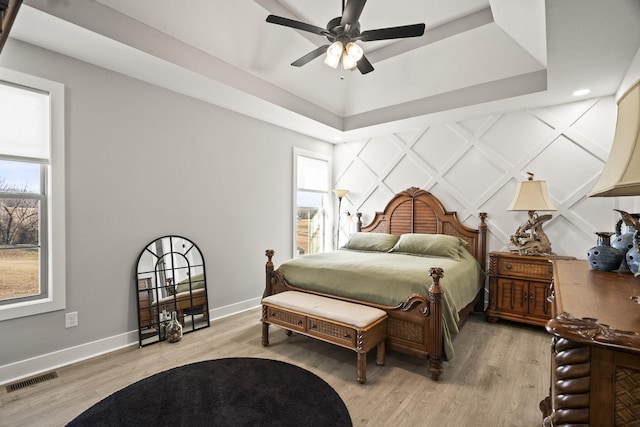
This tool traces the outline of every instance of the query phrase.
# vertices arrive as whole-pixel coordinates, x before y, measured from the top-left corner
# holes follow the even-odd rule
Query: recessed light
[[[574,96],[580,96],[587,95],[592,90],[588,89],[580,89],[575,91],[571,94]]]

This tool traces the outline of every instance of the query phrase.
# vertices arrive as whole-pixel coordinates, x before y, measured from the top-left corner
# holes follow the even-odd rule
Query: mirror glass
[[[139,326],[139,347],[166,340],[164,328],[171,319],[172,312],[176,312],[178,320],[183,327],[184,334],[210,326],[204,259],[198,247],[190,240],[180,236],[171,235],[162,237],[151,242],[141,252],[138,259],[136,277],[136,291]]]

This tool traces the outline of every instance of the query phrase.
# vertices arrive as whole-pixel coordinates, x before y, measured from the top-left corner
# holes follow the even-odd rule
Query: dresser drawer
[[[268,306],[267,308],[267,322],[271,323],[299,332],[306,332],[306,316]]]
[[[356,338],[357,331],[355,329],[333,323],[312,318],[307,318],[307,333],[324,340],[345,345],[351,348],[355,348]]]
[[[551,281],[553,272],[552,265],[545,257],[538,262],[532,262],[530,258],[526,260],[520,260],[515,258],[503,257],[499,257],[497,265],[498,275],[507,276],[520,277],[525,278],[530,280]]]

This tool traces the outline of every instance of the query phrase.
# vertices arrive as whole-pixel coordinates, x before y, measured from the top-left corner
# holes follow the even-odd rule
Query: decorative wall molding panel
[[[546,180],[551,198],[557,209],[544,227],[557,254],[585,258],[587,249],[595,244],[597,231],[613,231],[618,217],[613,208],[635,212],[640,210],[638,198],[586,198],[605,164],[613,140],[617,111],[614,97],[604,97],[556,106],[475,118],[458,122],[434,124],[411,132],[394,134],[336,145],[334,153],[335,187],[351,190],[342,203],[342,211],[361,212],[365,223],[371,220],[375,211],[381,211],[392,195],[411,186],[424,188],[440,198],[448,209],[457,211],[460,219],[470,226],[477,227],[479,211],[488,211],[489,251],[505,250],[510,236],[526,218],[526,212],[506,211],[515,193],[517,181],[527,180],[527,171],[534,173],[536,179]],[[345,241],[348,233],[355,231],[355,223],[341,225],[341,241]]]

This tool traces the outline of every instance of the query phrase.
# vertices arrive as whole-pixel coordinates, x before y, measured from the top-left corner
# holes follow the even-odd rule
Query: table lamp
[[[539,256],[553,254],[551,250],[551,244],[541,225],[553,217],[549,214],[539,216],[535,211],[541,210],[546,211],[555,211],[556,209],[553,205],[547,192],[546,181],[534,180],[534,173],[526,172],[529,176],[528,181],[523,181],[518,183],[516,194],[508,209],[511,211],[528,211],[528,220],[517,228],[515,233],[510,237],[509,250],[524,255],[530,255]]]

